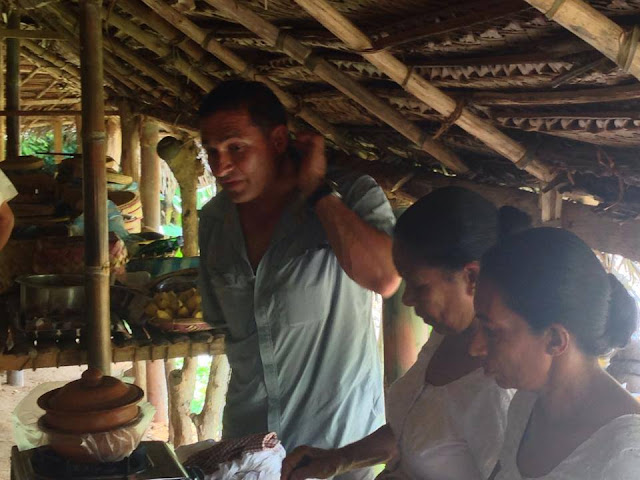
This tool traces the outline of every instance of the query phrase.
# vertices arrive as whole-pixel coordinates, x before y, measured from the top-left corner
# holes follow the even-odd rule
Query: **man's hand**
[[[321,135],[310,132],[304,132],[297,135],[295,146],[300,155],[300,163],[298,173],[298,188],[305,197],[309,197],[322,183],[326,173],[327,165],[327,161],[325,155],[325,148],[324,139]]]
[[[322,449],[303,446],[294,449],[292,453],[285,458],[282,465],[281,476],[281,480],[304,480],[310,478],[318,478],[323,479],[335,476],[348,470],[348,463],[338,449]]]

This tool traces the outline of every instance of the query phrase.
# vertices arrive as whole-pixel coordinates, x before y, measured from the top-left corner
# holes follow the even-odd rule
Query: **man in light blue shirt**
[[[256,82],[232,81],[223,83],[204,98],[200,111],[202,141],[212,170],[224,190],[202,209],[200,221],[200,283],[205,319],[210,323],[227,327],[227,353],[232,370],[223,422],[223,437],[233,438],[266,431],[276,431],[288,451],[302,444],[325,448],[341,447],[375,431],[384,421],[381,368],[371,315],[373,291],[389,297],[397,288],[400,280],[392,262],[390,234],[394,224],[394,216],[382,189],[368,176],[328,174],[322,136],[301,133],[294,143],[288,135],[286,112],[276,97],[265,85]],[[349,478],[371,478],[372,472],[368,469],[350,474]]]

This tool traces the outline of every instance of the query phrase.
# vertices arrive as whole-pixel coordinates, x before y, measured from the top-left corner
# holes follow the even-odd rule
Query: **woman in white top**
[[[393,249],[395,263],[406,284],[404,303],[415,308],[417,314],[433,327],[433,332],[414,366],[390,388],[387,399],[387,424],[366,438],[338,449],[325,450],[304,446],[293,451],[283,463],[282,476],[283,480],[300,480],[306,478],[327,478],[360,468],[386,463],[385,478],[445,480],[486,480],[496,463],[506,424],[506,414],[512,394],[483,375],[479,362],[468,354],[468,348],[475,328],[473,302],[476,280],[479,273],[479,257],[498,240],[499,232],[509,230],[507,223],[514,226],[528,223],[528,217],[515,209],[498,210],[480,195],[461,188],[447,187],[427,195],[412,206],[400,217],[396,226]]]
[[[628,480],[640,478],[640,404],[598,365],[598,357],[626,344],[636,327],[637,312],[634,300],[616,278],[606,272],[590,248],[575,235],[562,229],[538,228],[510,237],[484,255],[475,303],[476,313],[481,323],[469,353],[484,358],[484,371],[502,387],[519,389],[509,409],[507,432],[499,463],[491,478],[503,480],[541,479],[548,480]]]
[[[18,193],[14,186],[5,174],[0,169],[0,250],[2,250],[8,241],[14,226],[14,216],[8,202],[17,196]]]

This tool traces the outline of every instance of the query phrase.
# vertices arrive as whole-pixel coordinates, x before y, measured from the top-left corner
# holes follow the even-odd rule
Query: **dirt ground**
[[[2,383],[0,387],[0,480],[10,480],[10,454],[11,448],[14,444],[13,436],[12,413],[16,406],[27,394],[32,388],[41,383],[53,381],[70,381],[78,379],[86,367],[73,366],[69,367],[42,369],[34,371],[29,370],[24,372],[24,387],[12,387],[6,384],[6,376],[3,372],[0,377]],[[165,426],[153,424],[145,436],[149,439],[167,441],[168,434]],[[130,364],[123,363],[114,365],[112,375],[117,376],[130,368]]]

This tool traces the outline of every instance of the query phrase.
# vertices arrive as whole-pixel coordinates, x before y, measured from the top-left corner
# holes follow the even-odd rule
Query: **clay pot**
[[[82,379],[71,382],[63,387],[47,392],[38,399],[38,405],[46,412],[41,423],[46,427],[61,433],[91,433],[111,431],[134,421],[139,416],[139,409],[138,404],[145,394],[139,387],[125,383],[111,376],[103,376],[99,369],[90,368],[82,374]]]

